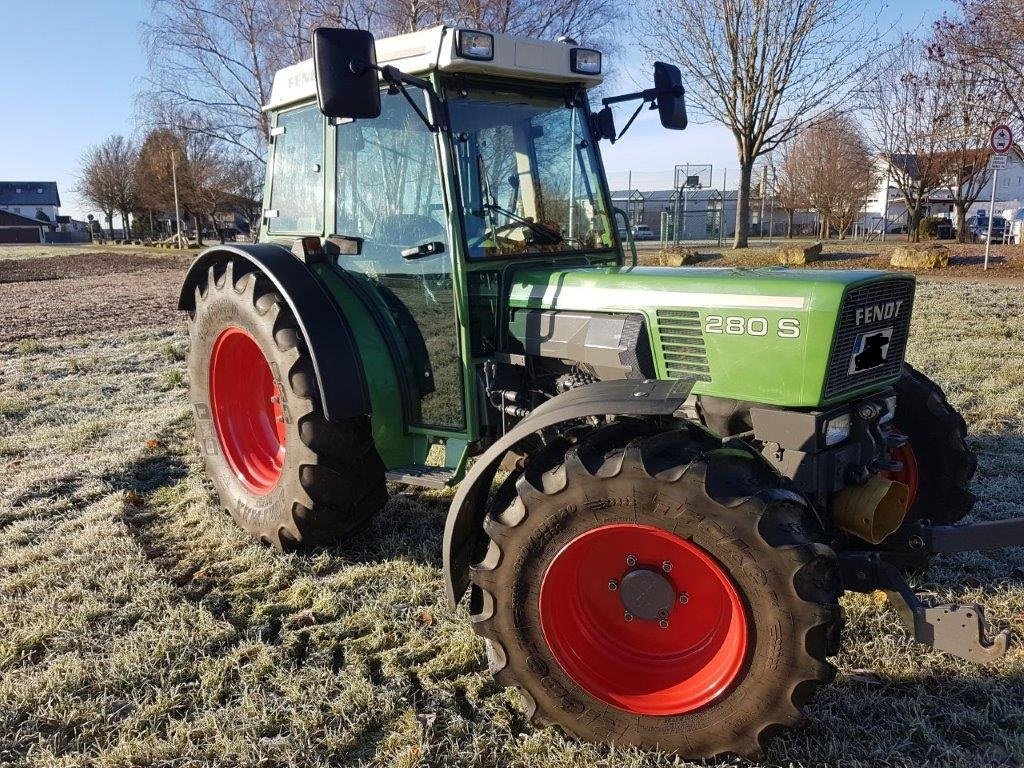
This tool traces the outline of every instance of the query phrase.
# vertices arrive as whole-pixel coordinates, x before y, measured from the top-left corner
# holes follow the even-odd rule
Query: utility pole
[[[881,227],[881,241],[885,243],[888,223],[889,203],[889,190],[891,179],[891,162],[887,157],[887,170],[885,178],[883,193],[884,197],[883,212]]]
[[[723,167],[722,196],[719,207],[718,226],[718,246],[722,247],[723,243],[724,223],[724,212],[726,195],[727,169]]]
[[[765,194],[767,182],[768,169],[767,165],[762,166],[762,177],[760,193],[761,193],[761,197],[759,219],[759,236],[763,238],[765,205]]]
[[[179,203],[178,188],[176,176],[176,155],[172,150],[171,155],[172,176],[175,208],[175,235],[177,240],[178,248],[181,249],[181,224]]]
[[[774,189],[777,179],[774,165],[771,166],[772,182],[771,188],[773,191],[772,196],[772,200],[769,206],[769,228],[768,239],[769,245],[772,245],[773,239],[774,210],[775,206],[774,195]]]
[[[998,183],[998,168],[994,168],[992,174],[992,190],[991,194],[988,221],[986,243],[983,269],[988,270],[989,255],[992,236],[992,231],[997,183]]]

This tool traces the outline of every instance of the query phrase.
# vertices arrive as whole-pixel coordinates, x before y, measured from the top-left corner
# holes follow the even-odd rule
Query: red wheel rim
[[[220,333],[212,348],[209,370],[209,390],[214,422],[221,449],[239,480],[253,493],[263,495],[272,490],[281,477],[285,457],[286,433],[279,393],[268,361],[254,338],[239,327],[229,327]]]
[[[571,540],[553,559],[542,580],[539,602],[540,619],[545,640],[560,665],[586,691],[602,701],[631,713],[660,716],[677,715],[694,711],[718,699],[736,679],[744,665],[748,648],[748,627],[743,601],[727,572],[702,548],[663,529],[639,524],[609,524],[592,529]],[[624,579],[637,569],[656,573],[671,585],[672,602],[663,621],[638,618],[626,621],[626,596],[620,587],[611,588],[610,581],[625,585]]]
[[[891,452],[892,458],[902,464],[902,469],[896,473],[888,471],[880,473],[888,479],[902,483],[908,487],[909,491],[907,509],[911,508],[916,500],[919,488],[919,467],[914,450],[909,442],[908,442]],[[894,429],[894,434],[903,434]]]

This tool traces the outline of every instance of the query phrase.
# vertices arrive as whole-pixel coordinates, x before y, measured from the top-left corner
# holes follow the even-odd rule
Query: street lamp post
[[[172,150],[171,155],[172,179],[174,196],[175,212],[175,235],[179,249],[181,249],[181,226],[179,202],[178,189],[176,174],[176,155]]]

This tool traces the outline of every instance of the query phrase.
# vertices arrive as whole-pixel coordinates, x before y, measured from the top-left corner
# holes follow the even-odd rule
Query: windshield
[[[547,96],[503,87],[458,87],[449,90],[452,133],[457,155],[468,253],[471,258],[608,249],[614,247],[607,205],[601,190],[591,138],[586,127],[586,113],[579,106],[568,106],[565,94]]]

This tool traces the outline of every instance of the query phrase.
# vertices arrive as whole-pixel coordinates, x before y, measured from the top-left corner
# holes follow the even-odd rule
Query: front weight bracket
[[[883,590],[903,622],[917,642],[969,661],[983,663],[997,660],[1005,654],[1009,645],[1009,630],[1004,630],[989,638],[983,608],[979,605],[940,604],[932,606],[924,604],[907,584],[898,568],[886,561],[877,553],[848,552],[839,554],[840,570],[844,588],[851,591],[864,592]]]

